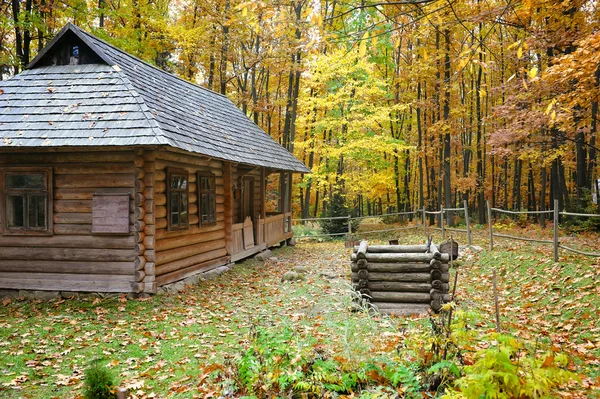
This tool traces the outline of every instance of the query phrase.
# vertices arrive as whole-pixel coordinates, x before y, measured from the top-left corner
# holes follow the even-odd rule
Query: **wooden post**
[[[467,234],[468,241],[468,245],[471,246],[472,244],[472,238],[470,226],[470,221],[469,217],[468,204],[467,200],[464,200],[464,205],[465,219]]]
[[[558,234],[559,212],[559,203],[557,199],[554,200],[553,219],[553,240],[554,258],[554,262],[559,262],[559,239]]]
[[[127,388],[121,387],[117,389],[117,399],[127,399],[128,395],[128,391]]]
[[[444,213],[444,209],[442,204],[440,207],[440,223],[441,227],[442,237],[444,239],[446,238],[445,231]]]
[[[288,174],[287,181],[287,211],[288,213],[292,213],[292,203],[293,181],[293,175],[290,171]],[[286,232],[291,232],[292,230],[292,216],[290,215],[287,219],[286,223],[283,224],[287,224],[287,228]]]
[[[496,331],[500,333],[499,309],[498,300],[497,283],[496,270],[494,266],[493,271],[493,288],[495,307],[496,330]],[[488,203],[489,205],[489,200]]]
[[[224,224],[226,248],[228,254],[232,254],[233,250],[233,235],[232,231],[234,202],[233,197],[234,184],[233,177],[232,164],[229,162],[223,162],[223,175],[224,197]]]
[[[415,217],[415,234],[418,230],[419,226],[419,219],[418,212],[416,209],[414,213]]]
[[[351,238],[352,232],[351,219],[351,215],[348,215],[348,234]]]
[[[486,203],[487,205],[487,212],[488,216],[489,232],[490,242],[489,246],[490,250],[493,250],[494,243],[493,240],[493,235],[492,216],[491,209],[489,200],[488,199]]]
[[[422,215],[423,231],[424,235],[427,235],[427,229],[426,218],[426,214],[425,207],[423,207],[421,211],[422,211]]]

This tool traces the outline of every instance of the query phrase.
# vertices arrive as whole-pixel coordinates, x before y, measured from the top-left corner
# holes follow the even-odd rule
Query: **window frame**
[[[217,224],[216,189],[216,178],[215,173],[198,171],[196,174],[198,219],[199,219],[198,224],[200,227],[205,226],[213,226]],[[207,222],[203,222],[203,195],[208,195],[209,201],[209,207],[212,205],[213,220],[210,220],[210,209],[209,212],[209,218]],[[201,189],[201,178],[208,178],[212,180],[212,189]],[[210,196],[212,195],[213,200],[210,202]]]
[[[167,210],[166,214],[167,222],[167,231],[173,231],[189,229],[189,218],[190,216],[189,211],[190,207],[189,200],[189,188],[190,184],[189,177],[189,173],[186,169],[174,168],[167,168],[166,178],[167,177],[166,185],[167,197]],[[181,209],[179,212],[179,222],[176,226],[172,224],[172,215],[171,208],[173,197],[172,195],[174,191],[178,193],[185,194],[187,207],[187,216],[185,224],[181,224]],[[186,189],[173,189],[171,184],[173,176],[181,176],[186,178]]]
[[[0,234],[4,235],[25,236],[53,236],[53,172],[51,167],[21,167],[17,166],[13,167],[0,168]],[[7,196],[12,195],[24,195],[25,197],[33,195],[41,195],[45,196],[46,228],[8,227],[7,202]],[[6,187],[7,175],[16,174],[40,174],[44,174],[45,185],[45,189],[9,189]],[[26,200],[25,210],[26,224],[28,224],[29,214],[29,206]]]

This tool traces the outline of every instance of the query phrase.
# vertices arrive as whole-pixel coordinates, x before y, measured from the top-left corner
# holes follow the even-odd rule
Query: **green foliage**
[[[364,387],[375,386],[401,387],[406,394],[406,398],[416,398],[421,389],[415,368],[407,367],[388,358],[374,359],[356,364],[352,364],[342,357],[329,354],[323,346],[317,344],[313,337],[303,337],[291,328],[287,327],[276,331],[263,328],[256,329],[253,339],[250,345],[235,362],[235,374],[233,378],[243,393],[252,397],[270,397],[280,395],[288,395],[292,392],[306,394],[311,397],[322,395],[326,392],[347,393],[359,391]]]
[[[566,369],[568,360],[565,354],[549,354],[540,359],[535,355],[535,349],[530,350],[521,342],[510,336],[497,334],[490,347],[481,351],[479,359],[471,366],[465,367],[463,377],[457,380],[454,385],[458,390],[448,392],[443,398],[448,399],[469,399],[492,398],[504,399],[555,398],[555,389],[577,378],[575,375]]]
[[[83,397],[86,399],[112,399],[116,398],[116,394],[114,392],[116,386],[115,384],[113,375],[100,360],[94,360],[85,372],[84,389]]]
[[[248,394],[260,397],[268,396],[272,394],[282,394],[290,390],[318,394],[325,391],[346,392],[355,387],[362,378],[355,374],[344,373],[339,363],[328,357],[322,348],[314,346],[315,342],[310,338],[303,340],[289,326],[280,330],[273,331],[262,328],[258,328],[254,334],[254,338],[250,346],[236,362],[237,370],[236,379],[243,390]]]
[[[600,218],[594,217],[561,216],[561,226],[567,234],[587,232],[589,231],[600,232]],[[592,192],[588,189],[583,189],[583,196],[574,202],[570,211],[575,213],[590,214],[598,214],[598,205],[593,203],[592,198]]]
[[[299,224],[292,226],[292,228],[295,237],[304,236],[318,236],[322,234],[322,233],[318,224],[307,222],[304,224]]]
[[[346,205],[344,196],[337,190],[333,195],[330,203],[326,211],[320,217],[327,218],[336,218],[349,216],[350,212]],[[320,221],[321,228],[325,234],[340,234],[348,231],[348,219],[325,219]]]

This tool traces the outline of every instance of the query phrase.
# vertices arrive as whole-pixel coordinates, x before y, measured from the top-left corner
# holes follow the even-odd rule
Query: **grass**
[[[351,312],[351,291],[349,285],[348,249],[343,249],[343,242],[301,243],[297,247],[275,250],[276,261],[261,263],[251,260],[238,264],[234,270],[214,280],[199,283],[180,293],[153,297],[147,300],[127,300],[123,295],[104,298],[86,297],[68,300],[36,301],[13,300],[0,306],[0,398],[81,398],[84,371],[93,359],[102,359],[112,369],[120,385],[129,387],[133,397],[218,397],[232,383],[215,377],[215,370],[229,367],[249,346],[255,329],[279,330],[289,328],[296,332],[299,343],[306,342],[347,365],[357,365],[368,360],[383,358],[401,361],[396,349],[410,339],[417,348],[428,325],[427,318],[396,318],[373,316],[365,312]],[[551,247],[532,244],[516,244],[498,240],[494,251],[471,252],[460,261],[457,300],[460,307],[476,311],[482,316],[470,327],[483,334],[495,329],[491,277],[494,267],[498,277],[502,329],[524,339],[540,342],[540,349],[551,347],[564,351],[573,359],[572,368],[582,376],[582,382],[565,391],[563,397],[599,398],[600,322],[598,318],[600,264],[588,259],[561,253],[561,264],[551,262]],[[281,283],[280,278],[288,270],[299,265],[308,267],[309,273],[306,282]],[[422,235],[401,232],[400,241],[410,243],[423,242]],[[485,247],[484,232],[476,233],[475,242]],[[374,242],[395,238],[383,234],[370,240]]]

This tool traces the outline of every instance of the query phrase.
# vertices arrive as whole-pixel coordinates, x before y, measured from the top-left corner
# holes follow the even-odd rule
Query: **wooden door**
[[[244,237],[245,249],[253,247],[256,241],[255,234],[255,228],[257,225],[257,221],[255,218],[255,205],[254,178],[247,177],[243,179],[242,217],[244,222]]]
[[[242,220],[246,220],[249,216],[251,220],[255,223],[255,219],[254,182],[254,178],[243,178],[243,188],[242,211]]]

